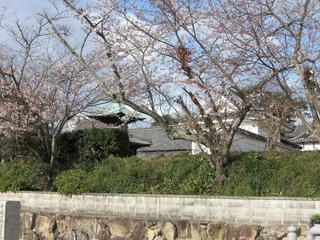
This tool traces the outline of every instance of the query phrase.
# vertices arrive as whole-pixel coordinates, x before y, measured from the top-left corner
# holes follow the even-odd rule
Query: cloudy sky
[[[0,0],[0,6],[5,7],[7,15],[8,17],[8,13],[13,19],[19,18],[20,19],[26,19],[37,14],[37,13],[42,11],[44,9],[50,11],[50,9],[53,10],[52,6],[49,2],[49,0]],[[97,1],[95,0],[76,0],[77,3],[81,5],[89,2],[91,3]],[[59,2],[61,1],[56,1]]]
[[[43,9],[49,10],[53,7],[52,6],[47,0],[0,0],[0,6],[4,6],[6,8],[6,12],[5,13],[7,21],[9,20],[13,21],[18,18],[25,21],[26,20],[30,19],[30,17],[35,15]]]
[[[15,22],[19,19],[23,24],[30,25],[34,24],[38,13],[45,11],[51,13],[56,13],[56,11],[52,4],[47,0],[0,0],[0,8],[5,7],[5,13],[4,24],[6,28],[11,30],[15,28]],[[82,33],[79,22],[73,18],[64,21],[63,23],[71,28],[73,32],[73,36],[78,36]],[[2,31],[0,35],[0,42],[4,42],[7,44],[11,45],[10,43],[12,42],[10,37],[6,31]],[[88,2],[88,0],[77,0],[78,3],[83,3]],[[60,9],[64,9],[64,5],[60,3]],[[57,1],[58,3],[61,1]],[[91,0],[89,1],[95,1]]]

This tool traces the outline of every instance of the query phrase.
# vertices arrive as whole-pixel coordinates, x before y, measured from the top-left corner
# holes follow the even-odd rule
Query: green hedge
[[[320,152],[288,152],[286,153],[255,153],[243,154],[233,157],[234,162],[228,168],[229,174],[229,178],[225,186],[213,189],[213,194],[237,196],[278,196],[301,197],[320,197]]]
[[[320,153],[316,152],[308,153],[295,153],[276,153],[272,154],[252,153],[236,155],[231,158],[232,162],[228,168],[229,178],[223,186],[218,186],[213,184],[215,173],[210,167],[207,160],[201,156],[190,156],[186,155],[148,160],[144,160],[134,157],[127,158],[115,157],[110,157],[100,162],[96,162],[90,169],[86,167],[86,163],[74,165],[72,169],[58,173],[53,186],[50,179],[52,171],[49,165],[34,161],[26,161],[14,162],[0,166],[0,191],[34,190],[38,191],[53,190],[63,194],[80,194],[86,192],[109,193],[139,193],[162,194],[187,194],[210,195],[245,196],[279,196],[302,197],[320,197]]]
[[[100,163],[90,172],[84,176],[82,169],[75,169],[70,172],[65,172],[58,175],[55,184],[58,192],[64,194],[88,192],[107,193],[143,193],[184,194],[206,194],[210,193],[215,172],[211,170],[207,161],[201,157],[197,156],[177,156],[167,160],[160,159],[150,160],[142,160],[136,157],[124,158],[111,157]],[[76,181],[70,181],[74,175]]]
[[[29,190],[32,191],[46,191],[50,190],[51,186],[51,170],[50,165],[32,160],[26,160],[22,161],[14,162],[7,163],[3,165],[0,165],[0,192],[11,191]]]
[[[84,171],[80,169],[70,169],[72,170],[65,171],[58,175],[55,182],[55,186],[59,191],[60,193],[67,194],[79,194],[87,192],[90,190],[89,185],[87,179],[87,173]]]
[[[47,150],[44,145],[40,140],[37,134],[33,132],[23,132],[16,136],[10,136],[12,137],[4,136],[0,136],[0,159],[6,162],[17,160],[24,160],[33,159],[38,161],[49,162],[50,157],[49,156]]]
[[[126,130],[120,129],[100,129],[94,128],[92,129],[88,129],[65,133],[60,136],[58,144],[59,148],[59,154],[58,159],[61,166],[57,166],[55,167],[69,168],[75,163],[79,164],[85,162],[88,167],[92,167],[94,163],[102,160],[111,155],[124,157],[130,155],[131,151],[128,134]],[[45,144],[41,141],[36,133],[32,132],[27,132],[15,137],[10,137],[0,136],[0,160],[8,161],[28,159],[32,158],[38,161],[49,162],[50,156]]]
[[[226,183],[222,186],[213,185],[213,181],[215,173],[210,167],[207,160],[200,156],[177,156],[164,159],[142,160],[134,157],[130,158],[109,158],[95,166],[93,170],[87,173],[85,178],[82,178],[85,188],[79,190],[77,183],[67,190],[58,186],[63,186],[63,182],[68,183],[70,176],[67,174],[57,178],[57,191],[63,194],[70,193],[88,192],[107,193],[144,193],[167,194],[194,194],[240,196],[281,196],[304,197],[320,197],[320,153],[295,153],[276,153],[272,154],[256,153],[248,153],[237,155],[232,157],[232,163],[228,168],[229,177]]]
[[[66,162],[69,167],[73,164],[79,164],[83,166],[83,168],[88,168],[89,170],[93,167],[95,163],[101,161],[111,155],[124,157],[130,155],[130,147],[128,134],[126,130],[118,129],[104,129],[92,128],[94,129],[89,129],[70,132],[66,133],[61,136],[60,143],[61,148],[60,151],[60,162]]]

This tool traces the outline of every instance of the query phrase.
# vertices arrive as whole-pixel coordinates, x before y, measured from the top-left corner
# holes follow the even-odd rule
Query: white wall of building
[[[245,119],[241,124],[239,128],[243,129],[250,132],[254,133],[261,136],[266,137],[268,136],[268,133],[260,126],[256,120],[250,120]],[[280,133],[279,135],[279,141],[280,139]]]
[[[245,152],[260,151],[264,151],[266,148],[266,141],[258,139],[254,137],[248,136],[244,134],[240,133],[236,133],[231,147],[231,151],[236,152]]]
[[[249,136],[246,135],[242,133],[236,133],[231,147],[231,151],[234,152],[245,152],[260,151],[264,151],[266,148],[266,142],[262,140]],[[208,154],[210,153],[210,150],[206,147],[197,143],[192,143],[192,154],[198,154],[204,152]]]
[[[246,135],[242,133],[236,133],[234,139],[233,143],[231,147],[231,151],[236,152],[245,152],[260,151],[264,151],[266,148],[266,141],[250,136]],[[245,130],[258,135],[265,137],[267,136],[266,132],[260,127],[258,125],[256,122],[249,120],[244,120],[240,126],[241,129]],[[199,145],[198,143],[192,143],[192,154],[198,154],[202,152],[204,152],[208,154],[211,153],[209,149],[203,145]]]
[[[299,145],[302,147],[301,151],[320,151],[320,143],[303,143]]]
[[[257,134],[259,134],[259,126],[251,121],[246,121],[245,119],[240,126],[241,129]]]

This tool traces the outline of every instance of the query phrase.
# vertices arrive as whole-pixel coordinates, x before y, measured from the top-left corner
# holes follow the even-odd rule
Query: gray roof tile
[[[191,151],[191,141],[185,140],[173,140],[168,137],[165,132],[165,131],[158,127],[157,127],[152,128],[132,129],[129,129],[129,135],[130,137],[140,139],[147,142],[149,142],[152,144],[150,146],[139,148],[139,151],[147,152],[152,151],[187,151]]]
[[[288,139],[289,140],[292,142],[297,143],[305,143],[318,142],[318,140],[312,136],[309,132],[303,125],[298,125],[300,126],[297,126],[293,133],[292,133]]]

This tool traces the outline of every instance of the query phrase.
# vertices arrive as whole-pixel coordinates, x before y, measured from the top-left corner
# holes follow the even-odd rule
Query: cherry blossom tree
[[[6,47],[7,51],[1,51],[0,62],[0,129],[2,135],[18,138],[23,133],[29,132],[37,135],[45,152],[43,160],[47,161],[54,165],[58,151],[58,138],[67,122],[77,114],[98,103],[102,98],[100,89],[87,71],[77,62],[72,59],[69,54],[53,45],[49,35],[46,34],[45,22],[39,21],[38,25],[32,27],[23,25],[17,22],[17,31],[12,31],[12,36],[15,41],[15,47]],[[40,158],[41,153],[36,151],[38,146],[30,145],[28,149]]]
[[[236,7],[232,2],[184,0],[129,1],[111,0],[101,0],[95,5],[89,5],[85,8],[81,8],[73,1],[61,0],[80,21],[86,34],[81,49],[77,48],[68,41],[60,30],[58,17],[52,17],[47,14],[42,14],[50,25],[53,33],[57,38],[104,89],[106,95],[152,117],[173,138],[189,139],[210,148],[210,163],[217,173],[216,182],[221,183],[225,180],[228,157],[235,133],[261,92],[265,84],[281,75],[285,68],[275,68],[269,69],[258,63],[261,57],[253,54],[251,47],[257,40],[255,29],[251,29],[249,20],[235,11],[229,13],[225,7]],[[88,41],[92,53],[98,61],[92,65],[82,53]],[[183,119],[178,128],[171,127],[167,120],[168,114]],[[238,24],[248,27],[247,31],[241,32]],[[261,42],[267,42],[271,39],[261,38]],[[97,63],[99,71],[94,70]]]
[[[320,2],[315,0],[277,1],[260,1],[246,0],[240,1],[222,1],[226,11],[231,16],[240,16],[246,19],[247,25],[242,25],[243,21],[234,22],[238,29],[239,34],[234,35],[234,38],[238,38],[240,33],[245,32],[252,31],[257,40],[249,44],[250,51],[259,64],[265,69],[272,71],[276,71],[282,69],[281,74],[277,75],[276,80],[286,96],[295,114],[314,137],[320,140],[319,96],[319,69],[320,27],[319,23],[320,11]],[[303,99],[306,105],[306,109],[302,108],[297,99]]]
[[[275,91],[265,90],[254,105],[250,113],[251,117],[254,118],[258,125],[264,129],[267,138],[266,151],[275,151],[277,148],[277,144],[281,138],[281,134],[289,133],[293,132],[294,128],[295,116],[293,107],[292,107],[290,102],[285,95],[277,89],[271,89]],[[303,102],[300,101],[301,108],[302,108]]]

